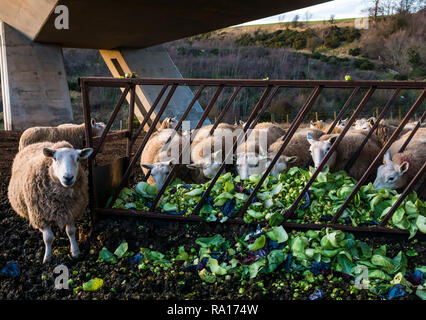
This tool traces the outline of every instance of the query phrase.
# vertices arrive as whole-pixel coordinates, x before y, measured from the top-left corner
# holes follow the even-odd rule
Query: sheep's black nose
[[[66,182],[71,182],[73,180],[74,176],[65,176],[63,177],[65,181]]]

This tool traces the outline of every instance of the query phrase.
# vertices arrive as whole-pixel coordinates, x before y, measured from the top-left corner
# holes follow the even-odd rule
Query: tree
[[[304,14],[305,18],[305,21],[308,22],[309,22],[312,17],[312,14],[308,11],[307,10]]]
[[[335,15],[333,13],[330,17],[329,22],[332,24],[334,24]]]
[[[293,27],[297,27],[298,25],[299,15],[295,15],[292,21],[292,25]]]

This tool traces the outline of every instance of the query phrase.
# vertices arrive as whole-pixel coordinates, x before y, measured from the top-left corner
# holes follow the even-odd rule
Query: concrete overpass
[[[0,21],[1,53],[2,87],[6,129],[22,129],[35,125],[55,125],[72,120],[71,106],[62,54],[62,47],[86,48],[99,49],[113,76],[117,77],[128,72],[136,72],[139,77],[163,77],[178,78],[182,76],[166,52],[160,47],[148,48],[170,41],[305,7],[327,1],[323,0],[267,0],[263,1],[223,0],[212,1],[204,0],[182,0],[178,1],[168,0],[119,0],[0,0]],[[176,92],[164,116],[180,115],[193,96],[189,88],[180,88],[181,92]],[[136,115],[140,119],[151,104],[157,92],[148,88],[137,88]],[[202,107],[198,103],[187,119],[196,120],[202,111]]]

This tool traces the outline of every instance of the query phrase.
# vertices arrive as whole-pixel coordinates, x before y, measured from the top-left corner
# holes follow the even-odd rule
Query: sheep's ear
[[[43,148],[43,153],[45,157],[55,158],[54,157],[54,153],[55,155],[56,150],[47,148]]]
[[[328,141],[330,144],[331,145],[334,143],[337,138],[337,136],[333,136],[335,137],[330,137],[332,138],[328,139]]]
[[[409,163],[406,161],[402,163],[399,167],[400,173],[403,174],[409,169]]]
[[[309,131],[307,134],[307,141],[311,144],[315,141]]]
[[[297,156],[292,156],[288,157],[287,155],[286,160],[286,162],[289,163],[293,163],[297,160]]]
[[[310,123],[312,125],[316,124],[311,120]]]
[[[143,168],[144,166],[144,168],[149,170],[153,169],[154,166],[151,164],[141,164]]]
[[[91,126],[94,127],[96,126],[96,120],[93,118],[91,118]]]
[[[91,148],[86,148],[79,151],[79,158],[82,159],[86,159],[93,153],[93,149]]]
[[[391,157],[389,149],[385,154],[384,156],[383,163],[385,164],[389,164],[391,161]]]

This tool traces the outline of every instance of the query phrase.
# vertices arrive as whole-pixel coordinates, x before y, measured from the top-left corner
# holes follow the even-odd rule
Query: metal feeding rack
[[[426,90],[426,82],[418,81],[308,81],[286,80],[216,79],[158,79],[86,77],[80,78],[86,135],[86,145],[95,149],[89,160],[90,213],[95,217],[108,216],[132,216],[157,219],[195,221],[204,221],[198,214],[201,208],[208,198],[211,190],[225,168],[225,160],[194,209],[192,215],[187,217],[159,212],[157,206],[167,187],[172,181],[178,165],[174,165],[163,186],[152,203],[149,211],[114,209],[112,206],[122,188],[128,185],[129,178],[146,144],[154,131],[178,86],[189,86],[196,89],[193,97],[176,126],[176,131],[180,130],[184,121],[204,90],[209,87],[214,89],[212,96],[206,105],[195,129],[199,129],[207,118],[222,91],[230,87],[233,91],[217,118],[210,132],[212,134],[224,117],[242,88],[257,88],[263,92],[252,110],[243,128],[242,135],[254,127],[267,109],[280,89],[291,88],[307,90],[311,89],[308,99],[299,110],[283,138],[283,144],[256,186],[235,218],[228,219],[226,223],[244,223],[242,217],[258,191],[292,137],[324,89],[353,90],[328,130],[329,134],[350,107],[351,103],[361,90],[367,91],[349,118],[347,124],[333,144],[321,163],[289,209],[282,212],[284,219],[283,226],[291,228],[318,229],[328,227],[342,230],[378,233],[392,233],[407,234],[404,230],[386,227],[387,223],[400,205],[421,179],[425,172],[426,161],[420,170],[405,188],[399,198],[378,225],[370,226],[351,226],[338,223],[339,217],[382,160],[385,153],[401,132],[409,120],[419,111],[424,99]],[[416,90],[420,93],[393,133],[355,186],[350,194],[329,222],[325,224],[303,223],[295,223],[289,222],[300,202],[330,157],[374,93],[384,89],[393,91],[364,140],[355,152],[345,168],[346,172],[354,164],[361,151],[402,90]],[[114,108],[101,137],[94,139],[90,130],[91,110],[89,99],[89,87],[101,87],[120,88],[122,92],[121,96]],[[146,86],[156,86],[161,88],[158,95],[147,112],[138,130],[134,130],[133,124],[135,105],[135,89],[137,85]],[[96,158],[104,142],[116,138],[127,138],[127,147],[126,156],[117,160],[106,166],[97,166]],[[130,92],[128,129],[110,133],[111,127]],[[421,125],[425,121],[426,111],[424,111],[399,152],[403,151]],[[134,155],[130,151],[146,125],[150,126]],[[180,156],[188,151],[188,146],[181,151]],[[240,138],[233,145],[234,152]],[[112,197],[112,201],[107,204],[107,199]],[[155,117],[151,117],[156,108]],[[419,188],[425,188],[424,183]]]

